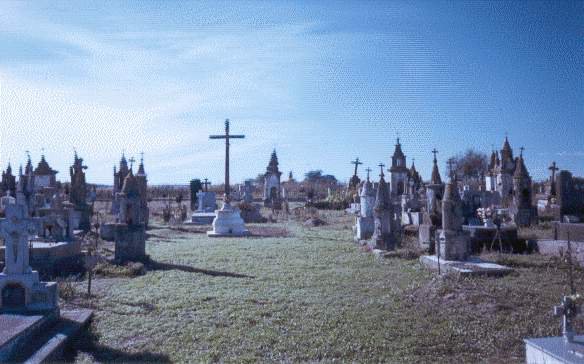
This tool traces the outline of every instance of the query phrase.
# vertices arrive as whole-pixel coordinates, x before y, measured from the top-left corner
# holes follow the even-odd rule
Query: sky
[[[61,181],[69,181],[68,169],[75,149],[88,166],[87,178],[90,183],[111,184],[113,167],[123,153],[138,160],[142,151],[150,184],[187,184],[192,178],[207,178],[219,184],[224,178],[224,144],[207,136],[222,133],[225,118],[231,119],[231,131],[247,138],[232,141],[231,182],[239,182],[265,172],[273,148],[277,150],[281,170],[301,179],[308,170],[320,169],[346,182],[354,171],[350,161],[358,157],[365,163],[359,174],[368,166],[376,170],[379,163],[389,164],[398,134],[409,166],[413,159],[423,178],[429,180],[432,162],[431,150],[437,147],[441,170],[446,171],[446,158],[471,148],[490,154],[493,147],[501,149],[506,133],[517,154],[522,145],[527,166],[534,180],[547,178],[550,162],[583,177],[584,173],[584,1],[495,1],[308,1],[230,2],[130,1],[44,1],[14,2],[3,0],[0,6],[0,166],[24,164],[29,150],[35,166],[43,152]]]

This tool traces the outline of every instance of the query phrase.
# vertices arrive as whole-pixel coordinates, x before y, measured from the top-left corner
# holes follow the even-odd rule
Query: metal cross
[[[357,174],[358,166],[364,164],[359,160],[358,156],[355,161],[350,161],[352,162],[350,163],[355,165],[354,176],[358,175]]]
[[[225,124],[225,135],[210,135],[209,138],[212,139],[225,139],[225,191],[224,198],[225,202],[230,202],[229,168],[229,159],[230,139],[241,139],[245,138],[245,135],[231,135],[230,130],[229,119],[226,119]]]
[[[384,176],[383,169],[385,166],[385,164],[381,163],[377,165],[380,167],[380,177],[383,178]]]
[[[129,159],[130,165],[130,169],[134,168],[133,167],[133,164],[135,161],[134,157],[132,157]]]
[[[438,152],[435,147],[432,151],[432,152],[434,156],[434,162],[437,162],[436,155]]]
[[[556,195],[555,176],[556,172],[560,169],[557,166],[555,161],[554,160],[552,164],[549,168],[549,171],[550,169],[552,174],[551,177],[551,187],[550,194],[555,196]]]
[[[567,343],[570,343],[574,341],[573,319],[577,317],[581,310],[579,304],[572,299],[573,296],[564,296],[560,305],[554,307],[554,316],[558,317],[562,316],[562,333],[564,338]]]
[[[203,183],[202,184],[204,187],[204,192],[208,192],[208,186],[212,184],[211,183],[207,178],[205,178]]]
[[[523,151],[526,149],[523,147],[524,146],[520,147],[520,156],[523,157]]]
[[[370,172],[372,171],[371,168],[367,167],[369,168],[366,168],[367,176],[367,181],[371,180],[370,179]]]

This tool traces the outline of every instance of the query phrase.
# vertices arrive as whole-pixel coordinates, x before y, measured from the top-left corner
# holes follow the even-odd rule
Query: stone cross
[[[210,135],[210,139],[225,139],[225,147],[226,145],[225,154],[225,189],[224,200],[227,204],[230,200],[230,196],[229,173],[229,158],[230,142],[229,144],[230,139],[241,139],[245,138],[245,135],[231,135],[230,132],[229,119],[226,119],[225,124],[225,135]]]
[[[5,266],[4,273],[9,274],[25,274],[31,271],[29,264],[29,235],[34,234],[36,226],[35,221],[31,218],[26,217],[24,207],[20,205],[8,205],[5,210],[6,218],[0,222],[0,236],[4,239],[5,247]]]
[[[367,167],[369,168],[366,168],[367,176],[367,181],[371,180],[370,179],[370,172],[372,171],[371,168]]]
[[[359,158],[357,157],[355,161],[350,161],[352,162],[350,163],[355,165],[354,174],[354,176],[358,176],[357,175],[358,166],[363,164],[364,163],[360,162]]]
[[[211,183],[207,178],[205,178],[203,183],[202,184],[204,187],[204,192],[208,192],[208,186],[212,184]]]
[[[384,176],[383,169],[385,166],[385,164],[381,163],[379,165],[378,163],[378,168],[379,166],[381,171],[380,173],[380,177],[383,178]]]

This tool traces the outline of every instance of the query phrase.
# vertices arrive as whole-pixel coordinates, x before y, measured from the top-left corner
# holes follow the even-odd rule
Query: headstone
[[[396,248],[398,244],[397,231],[399,225],[396,220],[392,202],[391,200],[389,188],[384,179],[383,170],[384,165],[380,164],[382,171],[380,175],[380,179],[377,192],[376,201],[374,208],[374,231],[369,245],[374,249],[388,250],[392,250]]]
[[[254,203],[253,202],[253,186],[251,181],[248,180],[244,182],[243,197],[243,201],[248,204]]]
[[[197,212],[201,212],[205,213],[212,212],[217,209],[216,196],[215,192],[206,191],[202,191],[197,194],[198,201],[198,205]]]
[[[462,226],[464,219],[462,211],[462,206],[459,194],[455,184],[451,182],[447,184],[444,197],[442,203],[442,229],[438,231],[438,245],[440,257],[445,260],[452,260],[463,261],[467,259],[470,253],[470,243],[468,235],[463,232]]]
[[[368,174],[366,182],[363,185],[360,191],[360,210],[359,215],[356,220],[355,231],[355,241],[357,242],[370,239],[373,234],[375,225],[374,222],[374,215],[373,213],[375,201],[375,192],[372,184],[369,179],[369,173],[370,169],[368,169]]]

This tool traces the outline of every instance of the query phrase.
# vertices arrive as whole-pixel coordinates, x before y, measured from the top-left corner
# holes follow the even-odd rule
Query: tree
[[[305,181],[308,182],[318,182],[322,176],[322,170],[314,170],[307,172],[305,175]]]
[[[451,171],[450,163],[452,166],[452,172],[456,173],[457,178],[462,180],[471,178],[478,178],[485,175],[488,169],[488,159],[487,155],[471,148],[462,153],[460,153],[455,156],[450,158],[447,163],[447,169],[450,175]]]
[[[200,179],[194,179],[190,181],[190,196],[191,210],[195,210],[197,199],[197,193],[202,190],[202,184]]]

